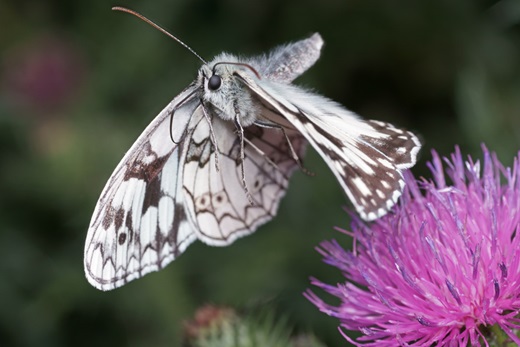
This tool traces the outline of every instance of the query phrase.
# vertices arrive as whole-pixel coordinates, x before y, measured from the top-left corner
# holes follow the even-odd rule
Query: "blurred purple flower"
[[[352,227],[354,240],[354,251],[346,251],[335,241],[323,242],[318,250],[324,257],[325,262],[340,269],[348,281],[334,286],[312,279],[312,284],[339,298],[339,306],[327,304],[310,290],[304,295],[323,312],[340,320],[340,331],[347,340],[358,346],[457,346],[488,344],[485,337],[492,325],[503,330],[502,336],[520,345],[514,330],[520,328],[520,237],[518,228],[520,220],[520,154],[515,160],[512,168],[506,168],[483,146],[484,157],[482,165],[470,158],[464,162],[459,149],[443,164],[437,153],[433,151],[433,161],[428,165],[433,175],[433,181],[416,181],[410,173],[406,173],[407,187],[395,212],[367,225],[355,217]],[[346,335],[343,329],[360,331],[362,335],[354,340]],[[445,174],[452,183],[447,183]]]
[[[82,56],[72,43],[65,39],[55,36],[43,35],[18,46],[13,47],[7,51],[2,61],[3,75],[2,85],[5,90],[3,94],[8,94],[10,99],[21,106],[39,114],[55,111],[72,100],[84,80],[84,64]]]

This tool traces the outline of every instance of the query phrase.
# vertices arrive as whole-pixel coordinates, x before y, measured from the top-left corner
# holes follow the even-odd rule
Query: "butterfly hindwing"
[[[260,226],[274,217],[281,199],[285,193],[290,175],[297,166],[286,150],[287,142],[281,130],[252,126],[245,129],[245,136],[250,143],[245,142],[243,163],[245,175],[245,185],[242,179],[240,144],[233,124],[214,117],[212,121],[215,133],[220,134],[217,138],[218,155],[216,155],[210,138],[208,122],[203,118],[194,130],[191,142],[188,147],[186,161],[184,167],[184,189],[187,208],[194,221],[197,238],[208,244],[220,246],[228,245],[238,238],[250,234]],[[296,151],[303,155],[306,145],[301,136],[294,134],[289,138]],[[251,202],[247,194],[252,198]]]
[[[285,83],[290,83],[314,64],[320,56],[323,40],[318,33],[313,33],[309,38],[286,45],[283,45],[274,49],[266,55],[258,57],[247,62],[256,68],[259,73],[263,78],[274,82]]]

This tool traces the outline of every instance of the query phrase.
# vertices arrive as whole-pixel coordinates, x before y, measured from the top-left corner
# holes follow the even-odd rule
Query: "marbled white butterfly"
[[[241,58],[225,53],[219,55],[209,63],[197,56],[203,63],[194,82],[172,100],[144,131],[123,158],[108,181],[95,208],[86,239],[84,264],[87,280],[100,290],[111,290],[150,272],[160,270],[177,257],[196,239],[213,246],[227,246],[238,238],[249,234],[274,217],[281,199],[284,195],[292,172],[299,167],[308,141],[327,163],[357,211],[364,220],[373,220],[383,215],[395,204],[404,186],[402,171],[413,166],[421,144],[415,135],[384,122],[362,119],[333,101],[290,84],[318,60],[323,42],[318,33],[306,39],[276,48],[266,55],[252,58]],[[114,8],[134,14],[157,27],[147,19],[128,9]]]

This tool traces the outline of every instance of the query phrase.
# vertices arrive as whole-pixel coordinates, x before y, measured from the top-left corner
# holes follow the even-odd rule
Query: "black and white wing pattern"
[[[185,154],[183,141],[178,146],[172,141],[170,135],[177,139],[186,138],[184,133],[188,131],[190,119],[202,116],[196,114],[197,103],[190,98],[195,89],[188,88],[170,103],[150,124],[122,159],[107,183],[98,201],[90,223],[85,245],[84,264],[87,279],[95,287],[102,290],[110,290],[122,285],[149,272],[159,270],[185,250],[188,245],[196,239],[196,235],[191,224],[186,216],[182,191],[182,167],[179,166]],[[181,105],[175,112],[175,130],[170,134],[170,118],[174,109]]]
[[[242,71],[238,71],[234,74],[252,91],[270,112],[266,112],[264,116],[271,122],[292,127],[302,134],[324,159],[337,178],[345,192],[362,218],[370,221],[383,216],[397,201],[405,184],[401,171],[414,166],[417,154],[421,146],[419,139],[411,132],[397,128],[388,123],[371,120],[364,120],[336,103],[326,98],[289,85],[262,80],[260,84],[253,75]]]
[[[279,202],[285,193],[290,175],[297,166],[289,154],[285,137],[281,130],[251,126],[245,129],[245,157],[243,161],[246,182],[253,205],[248,199],[242,182],[240,148],[234,124],[213,116],[212,123],[219,151],[217,155],[211,140],[209,122],[204,116],[198,100],[183,101],[193,92],[189,90],[178,97],[152,122],[128,152],[118,166],[105,187],[95,209],[87,236],[84,261],[86,277],[93,286],[102,290],[112,290],[148,273],[162,269],[179,255],[197,238],[208,244],[222,246],[230,244],[239,237],[252,233],[257,227],[271,219],[276,213]],[[306,142],[299,134],[291,134],[289,138],[296,152],[303,157]],[[181,139],[177,146],[170,136],[170,118],[172,111],[181,101],[185,104],[175,111],[173,122],[174,140]]]
[[[206,119],[200,119],[193,134],[185,156],[183,187],[187,210],[198,238],[209,245],[222,246],[228,245],[236,239],[251,233],[275,216],[280,200],[284,195],[288,185],[288,179],[297,166],[290,154],[286,139],[280,129],[266,128],[252,126],[245,128],[245,136],[248,140],[244,147],[244,161],[245,183],[243,182],[241,157],[240,153],[241,143],[236,135],[236,128],[232,122],[225,121],[218,117],[213,117],[212,122],[215,133],[219,135],[216,140],[219,152],[217,157],[211,143],[209,124]],[[288,137],[298,155],[304,156],[306,142],[301,135],[294,133]],[[247,187],[250,197],[246,194],[245,187]]]

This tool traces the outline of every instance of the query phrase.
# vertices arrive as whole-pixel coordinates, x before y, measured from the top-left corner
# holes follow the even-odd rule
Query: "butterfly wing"
[[[282,83],[290,83],[313,65],[319,58],[324,41],[318,33],[315,33],[306,39],[277,47],[271,51],[266,55],[243,61],[256,68],[260,75],[269,80]]]
[[[231,122],[224,121],[218,117],[213,117],[212,122],[219,152],[217,157],[211,141],[209,122],[205,119],[201,119],[192,134],[185,161],[183,186],[188,214],[192,220],[199,239],[208,244],[218,246],[228,245],[238,238],[249,234],[274,217],[281,199],[285,194],[289,177],[297,166],[290,153],[286,139],[281,130],[254,126],[245,128],[245,137],[249,140],[245,143],[243,163],[245,174],[245,184],[242,179],[240,146],[235,127]],[[303,156],[306,141],[298,134],[288,136],[296,152]],[[252,202],[247,197],[245,187],[248,189]]]
[[[87,279],[95,287],[102,290],[111,290],[147,273],[161,269],[183,251],[196,237],[192,226],[186,217],[182,189],[183,172],[182,168],[187,140],[185,135],[189,130],[190,119],[202,118],[202,113],[196,111],[197,100],[193,100],[194,88],[188,88],[170,103],[152,122],[140,136],[119,164],[107,183],[96,206],[89,228],[85,245],[84,264]],[[173,128],[170,134],[170,119],[175,108]],[[176,140],[185,139],[177,145],[172,141],[170,135]]]
[[[402,170],[412,167],[416,161],[416,157],[421,145],[417,137],[411,132],[396,128],[390,124],[382,122],[362,119],[331,100],[293,86],[259,79],[243,71],[237,71],[236,75],[257,97],[267,110],[263,115],[267,120],[299,131],[321,155],[337,178],[345,192],[362,218],[366,220],[373,220],[382,216],[396,203],[404,186]]]

